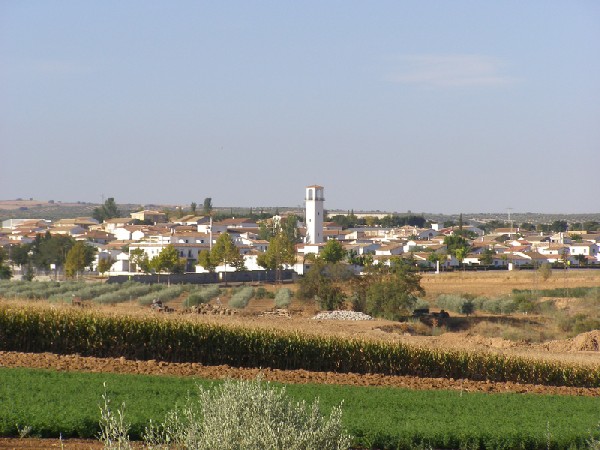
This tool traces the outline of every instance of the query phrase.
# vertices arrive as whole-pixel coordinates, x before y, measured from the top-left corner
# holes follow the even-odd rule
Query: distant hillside
[[[97,204],[81,202],[73,203],[51,202],[32,200],[2,200],[0,203],[0,222],[9,219],[48,219],[53,221],[66,218],[81,217],[91,217],[94,209],[101,205]],[[128,217],[130,212],[140,209],[139,205],[132,205],[118,205],[118,207],[125,217]]]

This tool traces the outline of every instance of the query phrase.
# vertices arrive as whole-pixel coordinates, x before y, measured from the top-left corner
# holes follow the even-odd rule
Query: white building
[[[305,199],[306,205],[306,235],[305,242],[308,244],[318,244],[324,241],[323,235],[324,203],[324,189],[322,186],[314,185],[306,187],[306,195]]]

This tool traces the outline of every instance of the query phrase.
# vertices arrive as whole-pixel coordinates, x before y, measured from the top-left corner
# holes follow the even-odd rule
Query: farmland
[[[442,402],[443,392],[454,391],[458,396],[481,394],[485,399],[492,393],[528,393],[548,394],[581,398],[588,397],[595,406],[600,395],[600,363],[597,331],[551,330],[554,322],[598,311],[596,288],[600,285],[600,272],[558,272],[546,283],[534,279],[532,272],[427,275],[422,281],[428,295],[423,299],[435,309],[440,293],[469,298],[485,295],[518,298],[520,290],[535,291],[534,306],[546,305],[527,314],[516,310],[508,314],[493,314],[477,311],[471,316],[452,314],[458,328],[433,328],[411,321],[402,323],[380,320],[357,322],[312,320],[316,306],[293,298],[286,315],[262,315],[266,310],[273,310],[278,291],[286,288],[287,303],[294,286],[266,286],[250,295],[248,290],[187,287],[125,286],[127,293],[110,292],[112,288],[96,283],[44,283],[0,285],[3,329],[27,330],[21,335],[11,331],[13,342],[0,335],[0,365],[7,367],[32,367],[72,372],[113,372],[129,374],[155,374],[208,379],[239,378],[253,379],[259,372],[268,380],[294,385],[309,384],[347,386],[342,397],[349,398],[358,386],[396,390],[401,387],[434,395],[446,410],[457,407]],[[204,315],[182,312],[194,304],[217,304],[232,307],[233,315]],[[215,359],[202,351],[202,344],[193,339],[213,339],[216,332],[222,340],[209,345],[227,358]],[[175,309],[177,313],[161,314],[151,311],[148,305],[158,296]],[[499,432],[507,439],[525,440],[519,426],[512,431],[506,430]],[[540,448],[546,428],[530,433],[536,440],[527,448]],[[556,420],[556,431],[566,423],[552,411],[545,414],[549,422]],[[537,339],[511,339],[512,327]],[[384,434],[398,438],[399,428],[390,424]],[[88,306],[81,308],[70,305],[74,294]],[[457,443],[448,437],[437,445],[453,448]],[[419,425],[410,420],[413,438],[419,434]],[[390,361],[374,359],[376,355],[395,355]],[[87,347],[81,347],[76,333],[86,337]],[[579,437],[570,440],[579,446],[585,433],[578,432]],[[464,431],[463,439],[477,439],[473,433]],[[98,334],[91,333],[82,323],[92,324]],[[236,309],[230,298],[242,298]],[[493,335],[476,334],[490,330],[497,326]],[[116,330],[128,339],[115,340]],[[389,363],[407,358],[399,367]],[[138,331],[133,334],[125,331],[129,326]],[[286,357],[285,346],[294,349]],[[241,360],[234,355],[236,351],[245,356]],[[134,343],[144,341],[144,350]],[[154,338],[132,338],[151,334]],[[539,329],[554,339],[547,340]],[[144,331],[148,326],[160,331]]]

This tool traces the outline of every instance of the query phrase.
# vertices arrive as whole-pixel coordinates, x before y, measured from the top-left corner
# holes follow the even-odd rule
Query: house
[[[59,235],[74,236],[81,235],[85,233],[86,229],[78,225],[64,225],[60,226],[52,226],[49,230],[52,235]]]
[[[99,244],[103,245],[115,240],[117,238],[112,234],[104,231],[98,230],[87,230],[82,234],[77,237],[78,240],[85,240],[90,242]]]
[[[86,230],[88,230],[99,225],[99,221],[91,217],[79,217],[75,218],[71,218],[61,219],[53,223],[54,227],[73,226],[78,226]]]
[[[251,219],[243,218],[231,218],[216,222],[212,222],[212,233],[220,233],[228,231],[228,229],[245,228],[260,229],[256,221]],[[199,224],[198,225],[198,232],[208,233],[211,229],[211,224],[204,222]]]
[[[580,243],[571,243],[569,246],[569,253],[574,256],[580,256],[578,255],[589,256],[597,258],[598,254],[598,250],[599,248],[598,244],[590,242],[582,242]]]
[[[404,253],[404,245],[398,243],[394,244],[381,245],[379,248],[375,249],[375,255],[382,256],[387,256],[400,255]]]
[[[136,212],[130,214],[132,219],[137,220],[144,222],[151,222],[155,224],[159,223],[163,223],[167,221],[167,215],[162,212],[154,210],[144,210]]]
[[[131,225],[135,219],[129,218],[112,218],[110,219],[106,219],[103,223],[103,229],[109,233],[113,233],[116,228],[123,227],[126,225]]]

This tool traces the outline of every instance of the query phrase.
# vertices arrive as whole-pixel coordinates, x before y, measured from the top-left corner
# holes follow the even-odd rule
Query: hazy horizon
[[[508,2],[338,2],[204,2],[108,1],[103,2],[6,0],[0,4],[0,196],[100,203],[110,196],[122,203],[188,205],[212,196],[215,205],[303,205],[305,185],[319,184],[325,187],[326,208],[343,210],[426,211],[437,213],[524,211],[567,214],[599,211],[600,175],[600,3],[592,0]]]

